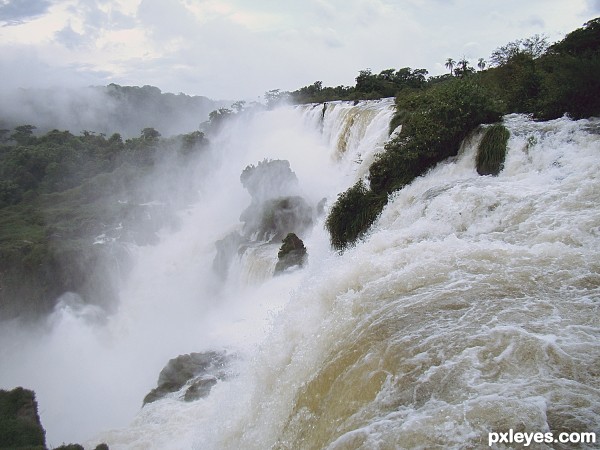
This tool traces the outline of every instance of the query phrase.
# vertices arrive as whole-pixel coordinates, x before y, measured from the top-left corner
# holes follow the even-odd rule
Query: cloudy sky
[[[444,61],[448,58],[487,59],[494,49],[516,39],[544,33],[552,43],[600,14],[600,0],[39,0],[0,0],[0,68],[3,86],[16,87],[67,85],[105,85],[113,82],[122,85],[155,85],[165,92],[205,95],[215,99],[253,100],[269,89],[294,90],[318,80],[329,86],[352,85],[359,70],[370,68],[377,73],[384,69],[406,67],[427,69],[432,76],[446,72]]]

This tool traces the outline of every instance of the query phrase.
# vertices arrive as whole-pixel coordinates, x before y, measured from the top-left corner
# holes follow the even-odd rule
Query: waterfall
[[[219,402],[230,401],[228,411],[216,433],[197,438],[212,448],[368,449],[373,448],[477,448],[487,446],[487,432],[599,431],[600,403],[597,372],[600,362],[598,308],[600,297],[600,224],[598,172],[600,161],[600,121],[561,119],[540,124],[517,115],[504,118],[511,135],[505,167],[499,177],[478,177],[474,168],[477,139],[465,146],[456,161],[444,163],[395,194],[365,241],[341,255],[328,255],[310,267],[304,281],[281,312],[248,371]]]
[[[315,214],[312,227],[303,238],[308,251],[307,267],[271,277],[279,244],[271,241],[237,253],[224,283],[212,273],[216,241],[241,228],[240,215],[252,200],[239,181],[243,169],[266,158],[287,160],[298,179],[298,193],[313,206],[326,197],[329,208],[340,193],[366,174],[368,166],[388,138],[393,100],[287,107],[233,121],[212,141],[215,168],[200,187],[199,202],[181,213],[181,228],[163,233],[158,245],[136,248],[136,265],[121,293],[121,306],[115,314],[96,321],[97,313],[82,306],[58,308],[45,329],[22,337],[19,347],[1,349],[0,381],[35,388],[49,442],[84,440],[90,448],[103,441],[113,449],[268,449],[476,448],[487,446],[488,431],[600,431],[598,368],[600,364],[598,309],[600,298],[600,120],[558,120],[537,123],[517,114],[503,118],[511,134],[503,171],[496,177],[478,176],[474,166],[478,136],[465,143],[457,157],[439,165],[391,197],[389,203],[364,239],[341,255],[331,250],[322,215]],[[159,372],[169,359],[184,353],[222,350],[233,356],[226,378],[216,381],[208,396],[186,403],[177,392],[141,407],[143,397],[155,386]]]
[[[389,135],[389,124],[395,110],[393,98],[378,100],[357,102],[359,103],[343,101],[330,102],[323,105],[319,104],[301,108],[305,110],[305,121],[315,127],[320,123],[323,138],[330,150],[332,159],[337,160],[340,173],[355,172],[359,178],[367,173],[369,165],[373,162],[376,153],[383,150],[383,146]]]

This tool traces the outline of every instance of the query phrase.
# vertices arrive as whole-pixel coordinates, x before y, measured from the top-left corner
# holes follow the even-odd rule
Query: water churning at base
[[[120,424],[90,440],[90,445],[103,441],[113,449],[266,449],[477,448],[487,446],[488,431],[600,431],[600,361],[598,308],[600,303],[600,124],[597,120],[535,122],[514,114],[503,119],[511,134],[503,171],[496,177],[478,175],[474,167],[478,134],[465,143],[457,157],[441,164],[393,196],[365,239],[342,254],[331,251],[321,215],[306,238],[308,266],[276,277],[269,276],[279,243],[267,243],[239,256],[224,286],[217,284],[210,273],[215,241],[240,226],[238,217],[250,200],[238,181],[242,169],[265,158],[288,160],[298,178],[303,197],[315,204],[325,196],[329,207],[341,192],[367,173],[368,165],[388,137],[393,101],[353,103],[319,105],[275,110],[233,124],[212,143],[221,160],[200,194],[201,200],[182,215],[182,229],[162,237],[158,246],[139,249],[138,265],[124,291],[121,310],[105,324],[94,328],[75,316],[63,321],[85,335],[91,353],[90,370],[118,362],[124,375],[109,380],[119,387],[113,401],[138,401],[126,411],[137,410],[167,359],[193,351],[223,350],[236,355],[226,378],[216,383],[207,397],[187,403],[176,394],[144,406],[129,425]],[[60,325],[52,336],[60,342]],[[129,387],[136,395],[121,394]]]

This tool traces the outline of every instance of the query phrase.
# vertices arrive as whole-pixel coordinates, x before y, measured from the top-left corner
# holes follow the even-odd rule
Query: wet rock
[[[208,396],[213,386],[218,382],[218,377],[211,375],[207,375],[199,378],[195,378],[184,394],[184,401],[192,401]]]
[[[171,393],[175,393],[186,387],[182,400],[191,401],[207,396],[214,385],[220,380],[226,379],[228,375],[227,368],[232,358],[224,352],[211,351],[202,353],[192,353],[179,356],[170,360],[160,373],[158,380],[157,387],[148,393],[144,399],[143,404],[151,403],[162,398]]]
[[[291,170],[289,161],[285,160],[274,160],[266,159],[255,165],[250,165],[245,168],[240,177],[240,181],[250,194],[254,202],[260,203],[271,198],[293,195],[298,192],[298,179],[295,173]]]
[[[244,223],[244,233],[250,240],[269,241],[271,242],[283,239],[289,233],[302,234],[312,226],[313,222],[313,209],[302,197],[296,196],[280,197],[268,200],[258,204],[254,203],[242,213],[240,218]]]
[[[302,267],[306,263],[307,257],[307,251],[302,240],[298,236],[293,233],[289,233],[283,241],[283,243],[278,253],[278,261],[275,268],[275,275],[294,267]]]
[[[226,279],[232,263],[236,257],[240,257],[251,248],[256,248],[265,244],[279,243],[290,233],[300,236],[306,235],[313,226],[316,215],[316,208],[312,206],[300,195],[299,182],[288,161],[284,160],[270,160],[266,159],[255,165],[250,165],[245,168],[240,177],[241,182],[251,196],[251,204],[240,214],[240,220],[242,224],[240,231],[231,233],[215,243],[217,251],[213,264],[213,269],[222,280]],[[270,253],[269,257],[271,262],[274,255]],[[298,265],[293,260],[291,265]],[[288,264],[284,260],[281,264]]]

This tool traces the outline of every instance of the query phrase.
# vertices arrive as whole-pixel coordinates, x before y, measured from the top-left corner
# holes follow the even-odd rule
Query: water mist
[[[308,266],[272,277],[280,242],[255,242],[236,253],[225,279],[214,273],[215,243],[230,233],[243,231],[240,215],[253,200],[239,181],[243,169],[266,159],[287,161],[298,180],[298,194],[315,206],[325,197],[330,207],[337,195],[367,173],[368,166],[388,137],[393,100],[283,108],[239,117],[212,138],[211,157],[198,165],[205,169],[197,184],[198,201],[179,212],[180,228],[162,231],[157,245],[131,247],[134,267],[121,288],[118,310],[110,315],[66,297],[41,330],[2,327],[1,385],[22,385],[36,390],[49,443],[83,440],[89,448],[106,441],[112,449],[267,449],[475,448],[487,445],[488,432],[600,431],[599,349],[600,251],[599,121],[595,120],[535,122],[514,114],[503,119],[511,134],[503,171],[496,177],[478,175],[474,165],[479,134],[464,144],[457,158],[441,164],[394,195],[366,237],[341,255],[331,250],[322,215],[315,214],[313,226],[303,239],[308,251]],[[157,375],[168,360],[183,353],[223,350],[233,357],[227,378],[216,383],[206,397],[186,403],[177,392],[141,407],[144,395],[156,385]]]
[[[144,396],[155,386],[158,373],[170,358],[190,352],[222,350],[235,354],[241,364],[263,338],[278,311],[285,305],[302,276],[297,272],[273,278],[272,272],[280,242],[267,243],[235,260],[226,282],[217,278],[212,268],[216,242],[229,232],[240,228],[240,215],[250,203],[250,196],[239,181],[245,167],[266,159],[286,160],[297,177],[299,194],[315,205],[326,196],[330,201],[357,176],[353,173],[348,177],[339,171],[339,159],[319,131],[320,116],[317,111],[285,108],[279,111],[254,113],[232,120],[223,132],[211,138],[210,154],[194,162],[195,167],[184,174],[173,173],[173,167],[158,168],[146,190],[158,194],[162,190],[177,192],[174,179],[187,188],[191,185],[198,191],[198,201],[178,213],[179,229],[163,229],[157,245],[129,246],[132,268],[121,288],[115,313],[109,314],[68,292],[44,324],[34,329],[19,322],[4,324],[0,331],[2,364],[0,368],[0,384],[9,389],[18,385],[35,390],[49,446],[88,441],[90,446],[105,440],[114,448],[122,446],[168,448],[173,444],[173,435],[166,430],[142,431],[149,441],[138,442],[134,430],[148,426],[143,418],[150,414],[150,423],[172,417],[172,412],[162,419],[164,401],[141,408]],[[312,245],[311,257],[318,258],[328,242],[320,229],[307,238],[307,245]],[[177,427],[177,434],[182,437],[194,429],[193,416]],[[185,404],[174,399],[171,408],[198,409],[201,404]],[[379,132],[380,146],[388,135],[383,127]],[[382,114],[390,117],[391,103],[387,102]],[[117,429],[94,438],[99,431]],[[319,246],[308,244],[311,239],[320,241]]]

